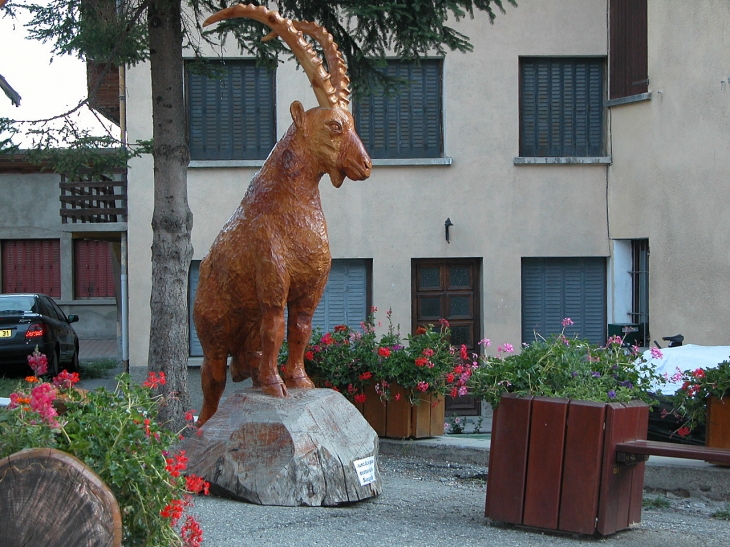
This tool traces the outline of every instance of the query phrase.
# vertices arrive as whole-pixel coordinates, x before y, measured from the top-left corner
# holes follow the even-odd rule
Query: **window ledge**
[[[453,164],[453,158],[449,157],[443,157],[439,158],[410,158],[388,159],[373,159],[372,162],[374,166],[447,166]]]
[[[256,168],[261,167],[264,163],[266,159],[260,159],[258,160],[193,160],[189,162],[188,167],[192,169],[197,168],[237,168],[241,167],[248,168]]]
[[[605,106],[610,107],[633,103],[646,101],[651,100],[651,92],[646,92],[648,93],[644,93],[625,97],[618,98],[605,101]]]
[[[594,165],[610,165],[612,162],[612,156],[605,156],[601,157],[514,157],[514,165],[533,165],[556,164],[571,164]]]

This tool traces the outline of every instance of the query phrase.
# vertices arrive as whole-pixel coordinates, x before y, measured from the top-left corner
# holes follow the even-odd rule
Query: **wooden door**
[[[482,260],[474,258],[463,258],[459,259],[413,259],[412,264],[412,332],[416,332],[417,327],[431,324],[438,327],[441,319],[447,320],[451,329],[451,343],[456,346],[465,345],[470,352],[477,352],[480,324],[479,267]],[[453,398],[447,396],[446,405],[447,414],[480,415],[480,401],[470,396]]]

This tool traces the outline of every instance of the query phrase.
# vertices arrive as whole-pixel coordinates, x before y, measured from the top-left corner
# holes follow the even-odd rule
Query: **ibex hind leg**
[[[259,368],[259,374],[258,378],[263,392],[267,395],[275,397],[287,397],[288,393],[283,381],[278,372],[278,356],[284,337],[284,312],[283,308],[270,306],[265,308],[262,315],[261,332],[261,341],[262,355]]]
[[[215,359],[204,357],[201,369],[201,382],[203,394],[203,403],[197,424],[201,427],[217,411],[219,403],[225,388],[227,371],[226,367],[227,363],[227,358]]]

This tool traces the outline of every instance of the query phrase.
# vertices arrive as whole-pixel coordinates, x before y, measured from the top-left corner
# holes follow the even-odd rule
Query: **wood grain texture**
[[[0,461],[0,544],[7,547],[120,547],[122,540],[122,520],[119,506],[111,491],[98,475],[82,462],[70,454],[49,448],[35,448],[15,453]]]
[[[204,398],[198,424],[204,424],[216,411],[226,383],[228,355],[232,379],[239,382],[251,376],[255,386],[269,396],[285,398],[288,388],[314,388],[304,368],[304,354],[312,332],[312,317],[327,283],[331,260],[327,230],[318,187],[321,177],[327,173],[334,187],[340,187],[345,178],[362,181],[371,175],[371,160],[354,128],[354,118],[347,108],[347,75],[337,73],[330,79],[316,53],[300,33],[309,34],[322,48],[330,69],[336,72],[344,71],[344,63],[330,35],[323,27],[288,20],[262,6],[240,4],[220,11],[206,20],[205,24],[236,17],[248,17],[266,24],[289,45],[309,77],[320,106],[306,111],[297,100],[290,107],[293,123],[252,180],[241,203],[220,232],[201,264],[194,308],[194,321],[204,355],[201,376]],[[281,379],[277,367],[277,358],[286,332],[289,354]],[[288,324],[284,325],[285,307],[288,311]]]
[[[358,501],[380,494],[381,486],[377,465],[378,453],[378,436],[355,407],[340,394],[330,389],[291,390],[288,399],[268,397],[255,389],[237,391],[225,400],[218,411],[201,429],[199,435],[188,438],[181,445],[189,458],[188,472],[201,476],[211,483],[211,489],[214,493],[263,505],[300,506],[329,506]],[[364,486],[360,484],[353,462],[372,456],[376,459],[375,481]]]

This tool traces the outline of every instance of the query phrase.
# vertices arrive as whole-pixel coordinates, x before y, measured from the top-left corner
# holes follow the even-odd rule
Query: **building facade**
[[[320,185],[333,258],[333,274],[315,324],[327,328],[342,322],[357,324],[372,306],[391,311],[402,332],[446,317],[452,324],[455,342],[474,347],[481,338],[516,345],[560,329],[563,317],[572,317],[574,333],[600,343],[613,332],[628,333],[641,345],[681,332],[689,343],[726,345],[730,323],[727,281],[730,229],[723,210],[730,197],[726,176],[730,169],[730,5],[723,0],[689,3],[676,0],[522,0],[491,24],[482,13],[454,24],[473,41],[474,52],[409,63],[393,58],[386,70],[411,82],[396,95],[353,96],[352,107],[360,134],[374,161],[372,176],[364,182],[347,181],[336,190],[325,175]],[[186,88],[191,161],[188,173],[189,203],[194,216],[190,294],[194,294],[198,265],[275,142],[291,124],[289,105],[296,99],[311,107],[317,105],[304,73],[288,62],[272,73],[258,68],[230,47],[207,53],[221,62],[222,78],[210,79],[186,70]],[[129,227],[130,366],[146,366],[149,341],[153,191],[152,158],[133,159],[128,175]],[[149,139],[152,133],[149,67],[143,64],[127,70],[127,123],[129,140]],[[189,343],[192,358],[201,353],[193,332]]]

